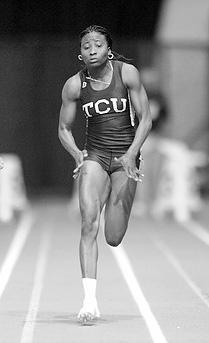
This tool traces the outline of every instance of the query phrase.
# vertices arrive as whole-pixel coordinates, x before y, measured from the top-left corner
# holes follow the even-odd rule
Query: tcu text
[[[98,115],[101,114],[106,114],[110,112],[111,111],[113,111],[117,113],[125,111],[127,106],[127,99],[125,98],[119,98],[121,99],[115,98],[110,98],[109,100],[105,99],[101,99],[95,102],[90,102],[83,105],[82,108],[85,113],[86,116],[88,117],[92,117],[92,116],[89,111],[94,108],[94,110]]]

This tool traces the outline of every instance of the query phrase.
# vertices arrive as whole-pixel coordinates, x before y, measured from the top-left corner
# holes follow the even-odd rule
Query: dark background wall
[[[77,58],[79,51],[78,33],[87,26],[94,23],[105,26],[111,31],[114,41],[113,48],[128,57],[133,59],[133,63],[142,66],[151,64],[152,41],[161,1],[118,1],[101,3],[101,1],[40,1],[7,1],[0,2],[0,63],[1,67],[0,74],[0,153],[17,153],[22,160],[26,185],[29,192],[41,192],[49,189],[62,192],[71,192],[73,183],[72,174],[74,163],[72,159],[62,147],[57,137],[57,131],[62,87],[69,76],[77,72],[81,68]],[[77,143],[81,148],[84,142],[85,122],[79,109],[74,128],[74,132]]]
[[[90,24],[97,24],[107,26],[112,33],[120,36],[137,37],[152,37],[155,27],[160,6],[162,1],[158,0],[116,0],[112,1],[90,0],[47,0],[43,1],[37,0],[1,0],[0,5],[0,24],[1,32],[16,34],[28,33],[55,34],[53,33],[76,35],[84,28]]]

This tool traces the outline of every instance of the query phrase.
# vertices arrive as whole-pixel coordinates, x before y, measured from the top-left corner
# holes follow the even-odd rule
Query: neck
[[[110,70],[112,73],[112,66],[110,61],[109,60],[104,63],[104,64],[99,66],[99,67],[88,68],[88,72],[91,77],[97,79],[102,79],[109,74]]]

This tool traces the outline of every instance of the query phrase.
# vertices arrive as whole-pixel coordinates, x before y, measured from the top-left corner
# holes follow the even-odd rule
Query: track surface
[[[110,342],[147,343],[209,343],[209,217],[207,204],[197,219],[183,225],[176,223],[170,218],[158,221],[148,218],[141,218],[133,215],[122,246],[118,248],[110,248],[105,242],[101,226],[98,239],[99,249],[98,280],[97,296],[102,318],[89,326],[82,326],[77,322],[76,317],[81,305],[83,296],[78,255],[78,249],[80,234],[80,220],[78,212],[71,207],[66,199],[50,198],[31,202],[31,208],[16,222],[9,225],[0,224],[0,343],[72,343],[77,342],[106,343]]]

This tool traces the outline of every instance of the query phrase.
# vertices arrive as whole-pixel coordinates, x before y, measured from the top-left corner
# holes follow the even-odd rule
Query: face
[[[108,52],[110,52],[110,48],[108,48],[107,42],[105,36],[97,32],[92,32],[87,34],[82,38],[81,43],[81,53],[83,61],[86,65],[86,66],[91,68],[96,67],[102,65],[107,61],[108,57]]]

